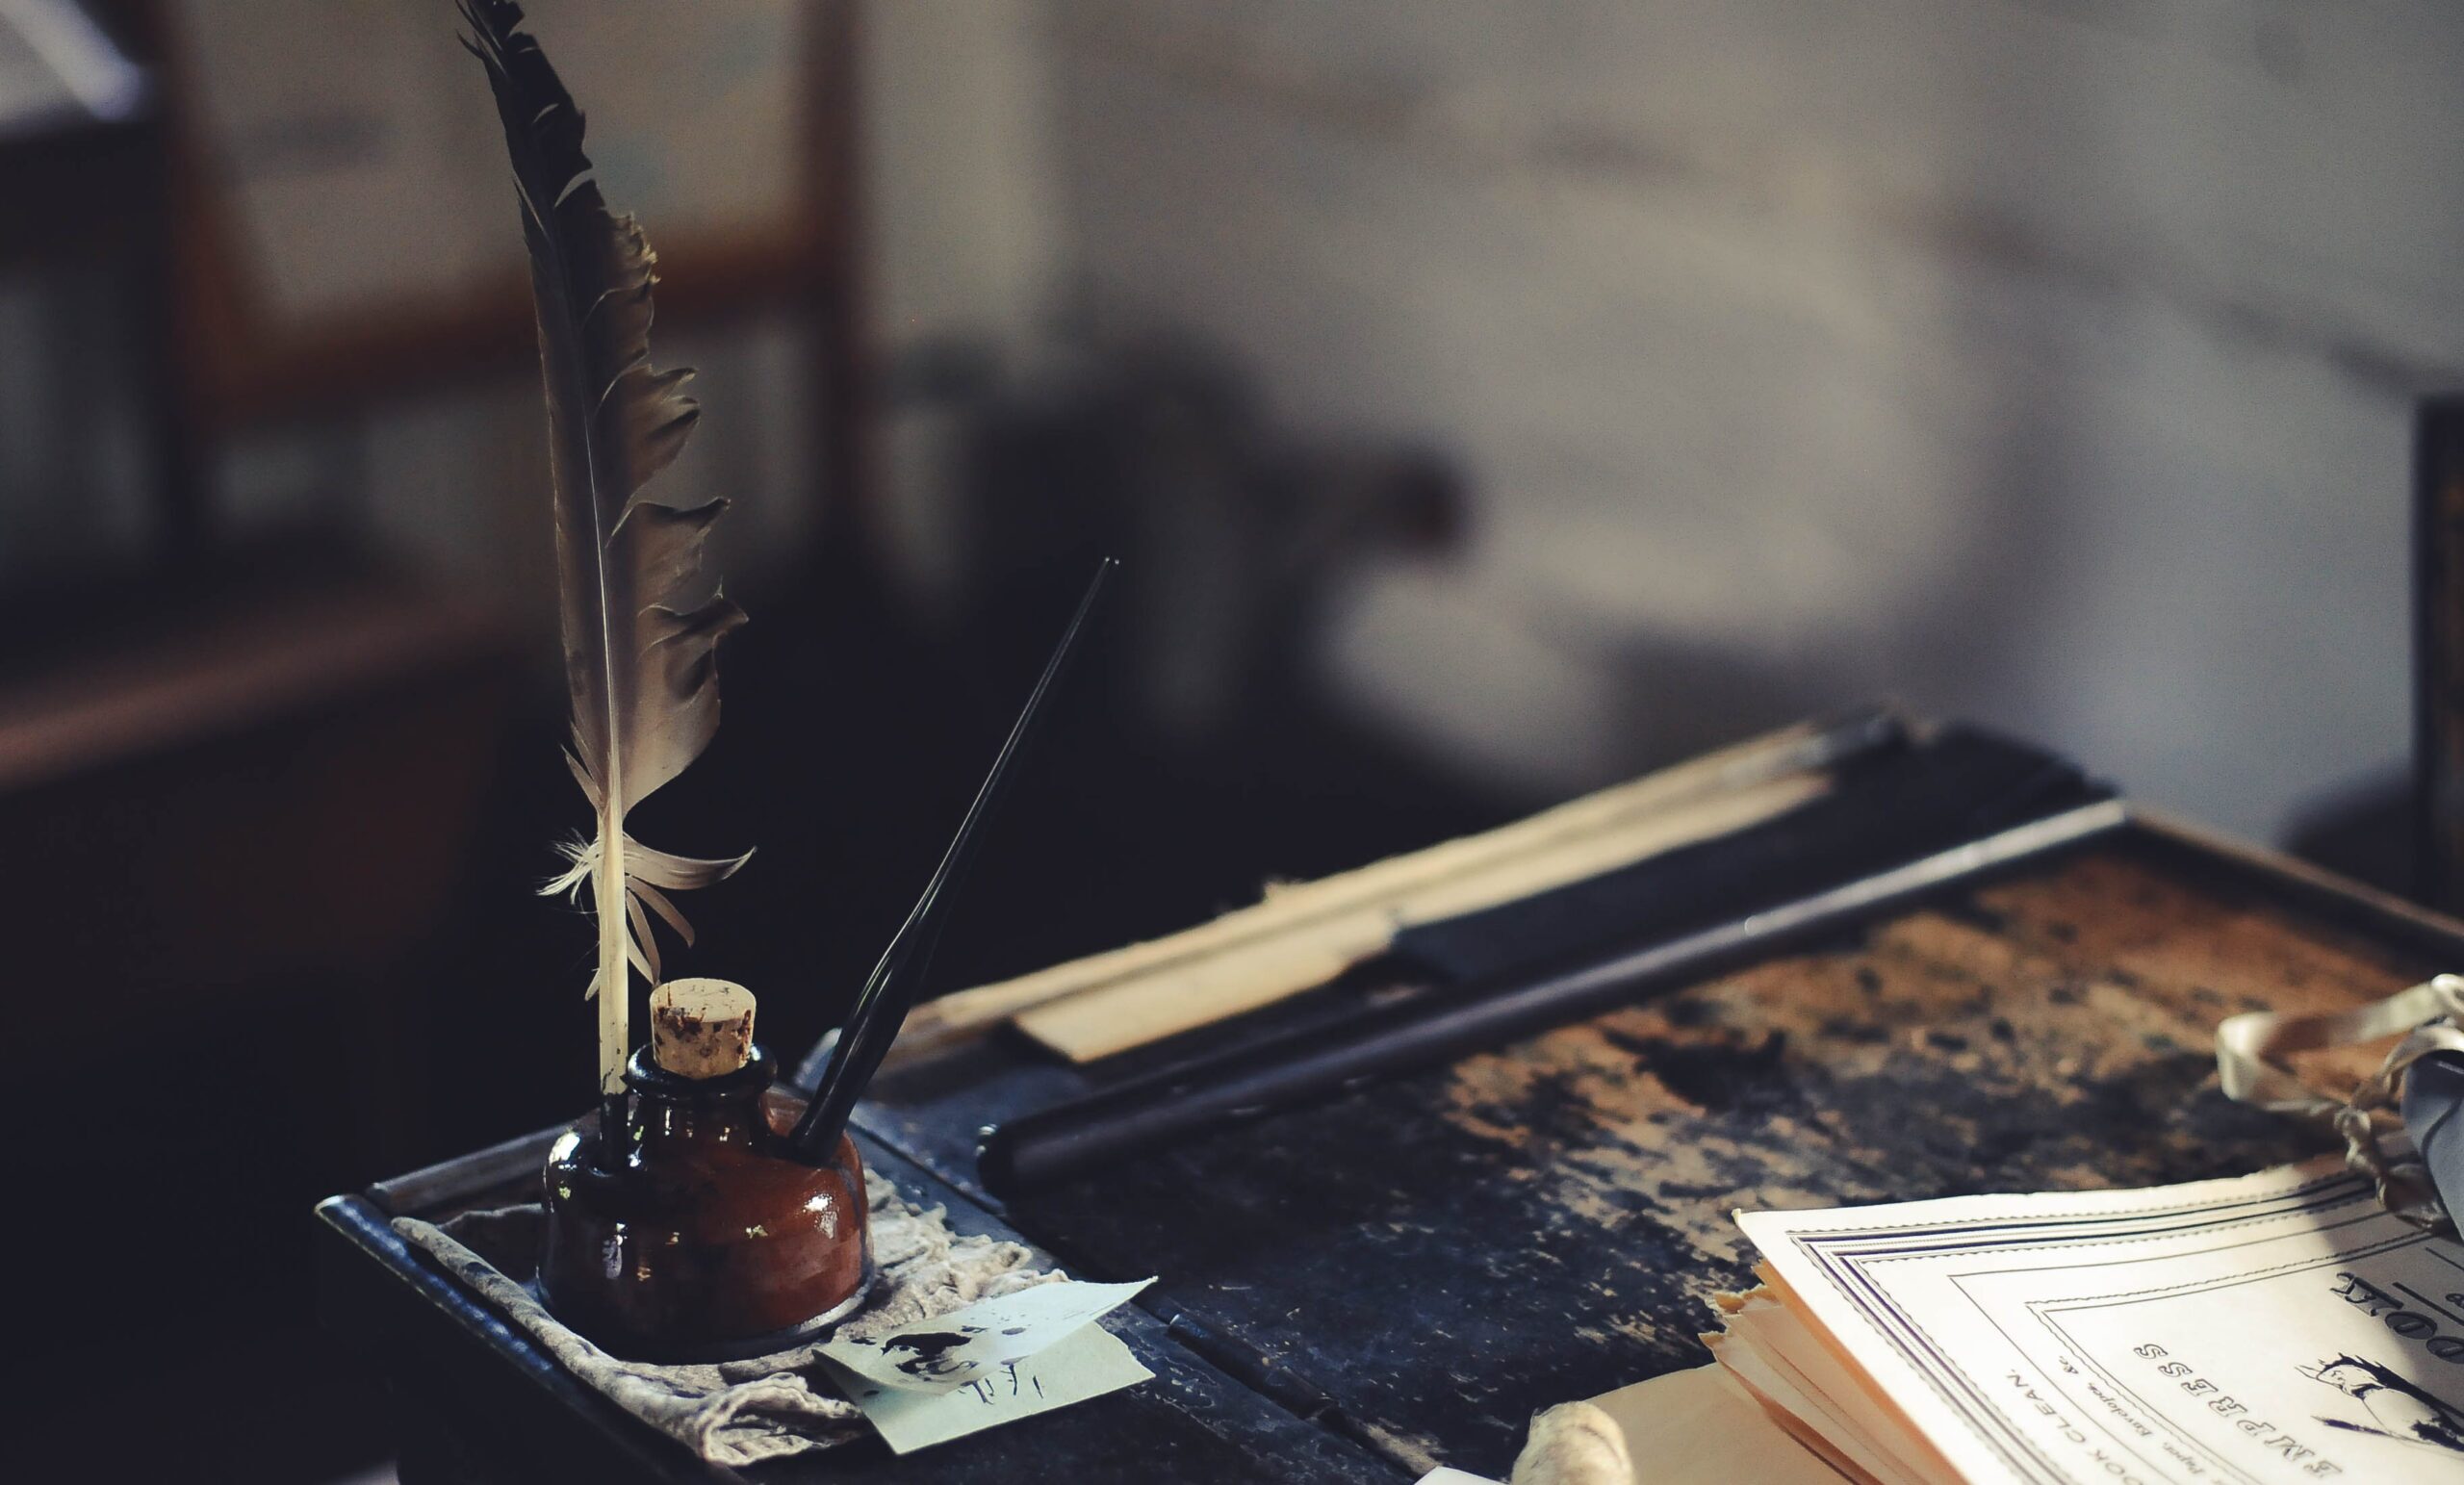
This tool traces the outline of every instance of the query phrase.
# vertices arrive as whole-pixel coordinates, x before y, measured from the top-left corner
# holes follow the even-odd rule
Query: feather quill
[[[690,943],[691,932],[666,893],[703,886],[731,875],[745,859],[696,859],[655,851],[629,837],[628,811],[680,774],[708,744],[720,720],[714,646],[745,617],[714,585],[697,602],[705,544],[725,499],[681,508],[644,498],[642,487],[676,457],[699,418],[698,404],[683,392],[689,369],[655,370],[648,357],[655,258],[634,218],[608,211],[583,150],[583,117],[510,0],[460,0],[467,47],[484,64],[505,135],[530,264],[548,408],[562,634],[572,709],[570,766],[597,818],[594,837],[564,848],[572,868],[546,890],[593,890],[600,954],[590,991],[597,996],[602,1092],[619,1092],[629,1048],[629,963],[655,982],[659,957],[649,918],[654,912]]]

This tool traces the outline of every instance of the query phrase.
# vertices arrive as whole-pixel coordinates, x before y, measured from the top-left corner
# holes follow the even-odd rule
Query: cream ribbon
[[[2444,973],[2368,1007],[2335,1013],[2299,1016],[2252,1011],[2225,1019],[2216,1033],[2219,1078],[2227,1096],[2266,1109],[2324,1119],[2347,1142],[2347,1166],[2373,1179],[2381,1201],[2391,1213],[2418,1225],[2452,1234],[2456,1228],[2442,1208],[2429,1174],[2403,1130],[2397,1111],[2403,1073],[2417,1060],[2436,1050],[2464,1053],[2464,977]],[[2281,1062],[2291,1054],[2373,1040],[2404,1032],[2376,1071],[2360,1082],[2348,1099],[2341,1101],[2313,1093]]]

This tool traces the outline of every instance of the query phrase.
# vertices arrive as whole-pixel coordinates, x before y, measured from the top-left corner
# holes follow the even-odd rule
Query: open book
[[[2378,1482],[2464,1481],[2464,1248],[2385,1214],[2368,1182],[2327,1163],[2158,1190],[1961,1198],[1859,1209],[1742,1214],[1738,1220],[1762,1256],[1763,1288],[1722,1299],[1724,1331],[1707,1338],[1721,1368],[1794,1437],[1851,1479],[1885,1482],[2014,1481],[2274,1485],[2328,1479]]]
[[[1964,1197],[1862,1208],[1738,1214],[1760,1256],[1761,1287],[1719,1299],[1721,1330],[1706,1336],[1717,1364],[1665,1375],[1590,1400],[1618,1423],[1638,1482],[1659,1485],[1814,1485],[1842,1478],[1884,1485],[2285,1485],[2324,1480],[2394,1485],[2464,1482],[2464,1247],[2384,1212],[2369,1182],[2327,1161],[2231,1179],[2137,1191]]]

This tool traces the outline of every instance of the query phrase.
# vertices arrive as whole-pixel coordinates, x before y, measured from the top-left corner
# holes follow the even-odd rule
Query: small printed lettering
[[[2230,1395],[2211,1380],[2198,1375],[2194,1368],[2175,1358],[2162,1344],[2146,1344],[2132,1347],[2133,1356],[2158,1364],[2152,1369],[2159,1376],[2173,1380],[2185,1395],[2200,1399],[2207,1410],[2232,1421],[2232,1428],[2253,1447],[2280,1462],[2297,1467],[2303,1474],[2316,1478],[2330,1478],[2343,1474],[2342,1467],[2321,1456],[2314,1447],[2270,1420],[2250,1416],[2247,1405]],[[2353,1303],[2368,1305],[2387,1300],[2384,1293],[2348,1274],[2338,1278],[2353,1279],[2350,1293],[2339,1288],[2338,1294]],[[2165,1452],[2185,1463],[2189,1461],[2183,1452],[2168,1445]]]

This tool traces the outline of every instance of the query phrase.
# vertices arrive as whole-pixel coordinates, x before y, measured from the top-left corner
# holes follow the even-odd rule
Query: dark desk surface
[[[1337,1435],[1310,1424],[1224,1375],[1168,1336],[1164,1321],[1129,1309],[1107,1322],[1156,1375],[1145,1384],[902,1460],[874,1441],[735,1472],[706,1465],[573,1378],[426,1257],[394,1236],[382,1207],[366,1197],[341,1197],[320,1206],[325,1247],[321,1306],[329,1321],[382,1357],[404,1411],[403,1485],[438,1480],[532,1485],[545,1481],[882,1480],[1074,1485],[1102,1480],[1367,1482],[1405,1477]],[[874,1141],[862,1140],[866,1163],[912,1195],[945,1205],[955,1230],[1015,1238],[1014,1233],[955,1191]],[[526,1198],[536,1175],[495,1188],[469,1191],[454,1206]]]
[[[2320,1009],[2374,997],[2457,961],[2464,930],[2134,824],[2063,855],[1946,892],[1844,937],[1459,1063],[1130,1165],[998,1209],[972,1187],[975,1128],[1086,1087],[1084,1074],[1003,1045],[886,1083],[860,1118],[902,1180],[930,1191],[946,1182],[962,1223],[1005,1221],[1091,1278],[1160,1275],[1129,1335],[1160,1383],[897,1462],[866,1449],[781,1470],[779,1478],[1405,1480],[1436,1461],[1502,1476],[1533,1410],[1707,1359],[1697,1340],[1713,1291],[1751,1282],[1732,1209],[1920,1198],[1982,1191],[2151,1184],[2237,1172],[2326,1150],[2323,1132],[2227,1103],[2215,1088],[2209,1037],[2216,1020],[2240,1009]],[[437,1320],[450,1282],[385,1244],[347,1202],[326,1216],[337,1237],[335,1320],[385,1348],[408,1394],[483,1434],[610,1431],[599,1400],[473,1322]],[[659,1439],[612,1438],[607,1478],[707,1478]]]

